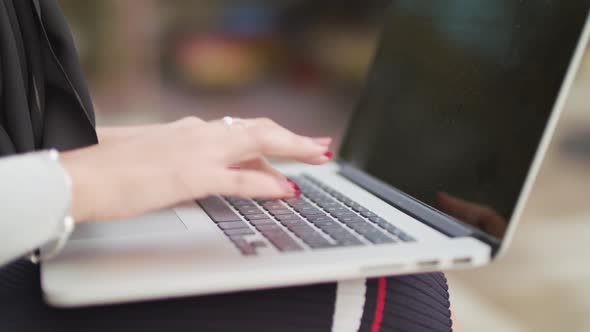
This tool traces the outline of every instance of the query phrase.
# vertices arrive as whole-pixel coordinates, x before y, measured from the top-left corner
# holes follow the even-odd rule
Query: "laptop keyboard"
[[[197,201],[215,223],[244,255],[257,255],[257,248],[267,247],[267,242],[281,252],[296,252],[308,250],[318,250],[327,248],[385,244],[416,241],[413,238],[374,213],[311,176],[305,176],[290,178],[301,187],[302,197],[284,200],[256,200],[234,197],[222,198],[213,196]]]

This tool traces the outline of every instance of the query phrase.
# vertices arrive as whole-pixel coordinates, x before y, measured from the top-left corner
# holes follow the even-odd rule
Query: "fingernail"
[[[287,178],[287,182],[289,182],[294,190],[297,192],[300,192],[301,190],[299,186],[293,181],[291,179]]]
[[[329,151],[325,153],[324,156],[330,159],[331,159],[335,156],[334,155],[331,151]]]
[[[332,144],[333,140],[331,137],[320,137],[318,138],[314,138],[312,139],[314,143],[315,143],[322,146],[329,146]]]

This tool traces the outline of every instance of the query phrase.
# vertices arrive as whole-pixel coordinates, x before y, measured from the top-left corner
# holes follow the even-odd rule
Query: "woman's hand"
[[[99,144],[116,144],[133,137],[139,135],[144,134],[150,131],[158,128],[162,126],[161,124],[151,124],[149,125],[133,126],[111,127],[99,127],[96,129],[99,140]]]
[[[61,154],[62,161],[73,180],[73,217],[78,221],[115,219],[129,217],[213,194],[271,198],[294,197],[297,193],[297,187],[267,163],[264,157],[269,156],[288,158],[311,164],[322,164],[330,161],[331,153],[327,150],[332,140],[328,138],[315,139],[294,134],[267,119],[241,120],[234,126],[230,127],[220,122],[205,122],[197,118],[188,118],[169,124],[151,126],[145,132],[127,136],[123,139],[111,140],[107,143]]]

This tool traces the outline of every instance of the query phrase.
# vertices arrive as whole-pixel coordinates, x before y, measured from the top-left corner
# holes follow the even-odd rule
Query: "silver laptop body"
[[[588,1],[541,2],[537,1],[413,1],[396,1],[389,9],[376,55],[337,161],[320,167],[295,164],[276,165],[303,187],[303,198],[284,201],[252,200],[233,197],[211,197],[129,220],[81,224],[61,255],[41,266],[42,286],[47,303],[60,307],[95,305],[298,285],[370,277],[482,266],[505,252],[514,233],[584,53],[589,36]]]

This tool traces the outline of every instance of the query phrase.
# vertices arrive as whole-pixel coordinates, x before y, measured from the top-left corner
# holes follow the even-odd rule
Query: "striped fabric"
[[[401,276],[375,279],[367,281],[367,292],[364,312],[360,332],[418,331],[452,331],[452,326],[448,288],[446,279],[442,273]]]
[[[328,332],[332,331],[337,284],[327,284],[290,288],[160,301],[112,306],[63,310],[49,308],[42,302],[38,267],[23,260],[0,268],[0,331],[54,332],[117,331],[167,332],[198,331],[293,332],[297,331],[314,332]],[[359,332],[415,331],[451,331],[451,325],[447,287],[444,274],[435,274],[383,278],[366,281],[366,296]]]

